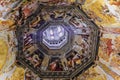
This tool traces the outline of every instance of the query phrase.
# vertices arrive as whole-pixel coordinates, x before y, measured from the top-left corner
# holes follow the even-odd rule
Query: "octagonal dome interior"
[[[24,66],[28,68],[38,75],[39,77],[44,78],[63,78],[67,79],[72,78],[78,75],[83,71],[84,71],[90,67],[93,63],[95,59],[96,58],[99,40],[99,29],[95,23],[89,19],[89,18],[82,9],[75,5],[71,5],[53,6],[42,6],[40,5],[36,12],[35,11],[34,17],[35,18],[31,17],[27,19],[26,23],[17,29],[18,46],[18,53],[17,60]],[[37,19],[36,24],[32,23]]]

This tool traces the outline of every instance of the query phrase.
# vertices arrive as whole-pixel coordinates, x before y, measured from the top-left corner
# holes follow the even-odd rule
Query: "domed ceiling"
[[[58,80],[114,80],[120,80],[120,52],[119,47],[120,47],[119,43],[120,37],[120,14],[119,10],[120,0],[7,0],[1,0],[0,3],[0,80]]]
[[[17,61],[27,68],[38,74],[39,77],[48,78],[71,78],[75,77],[81,73],[83,71],[84,71],[93,64],[98,52],[99,36],[99,29],[97,25],[86,15],[84,11],[75,5],[67,5],[49,6],[45,4],[40,4],[40,9],[41,10],[37,9],[37,13],[32,14],[36,16],[32,17],[34,16],[29,16],[28,20],[23,24],[18,27],[16,32],[18,43],[18,50]],[[33,23],[31,22],[36,19],[38,16],[41,20],[34,26],[35,25],[31,26],[29,25]]]

